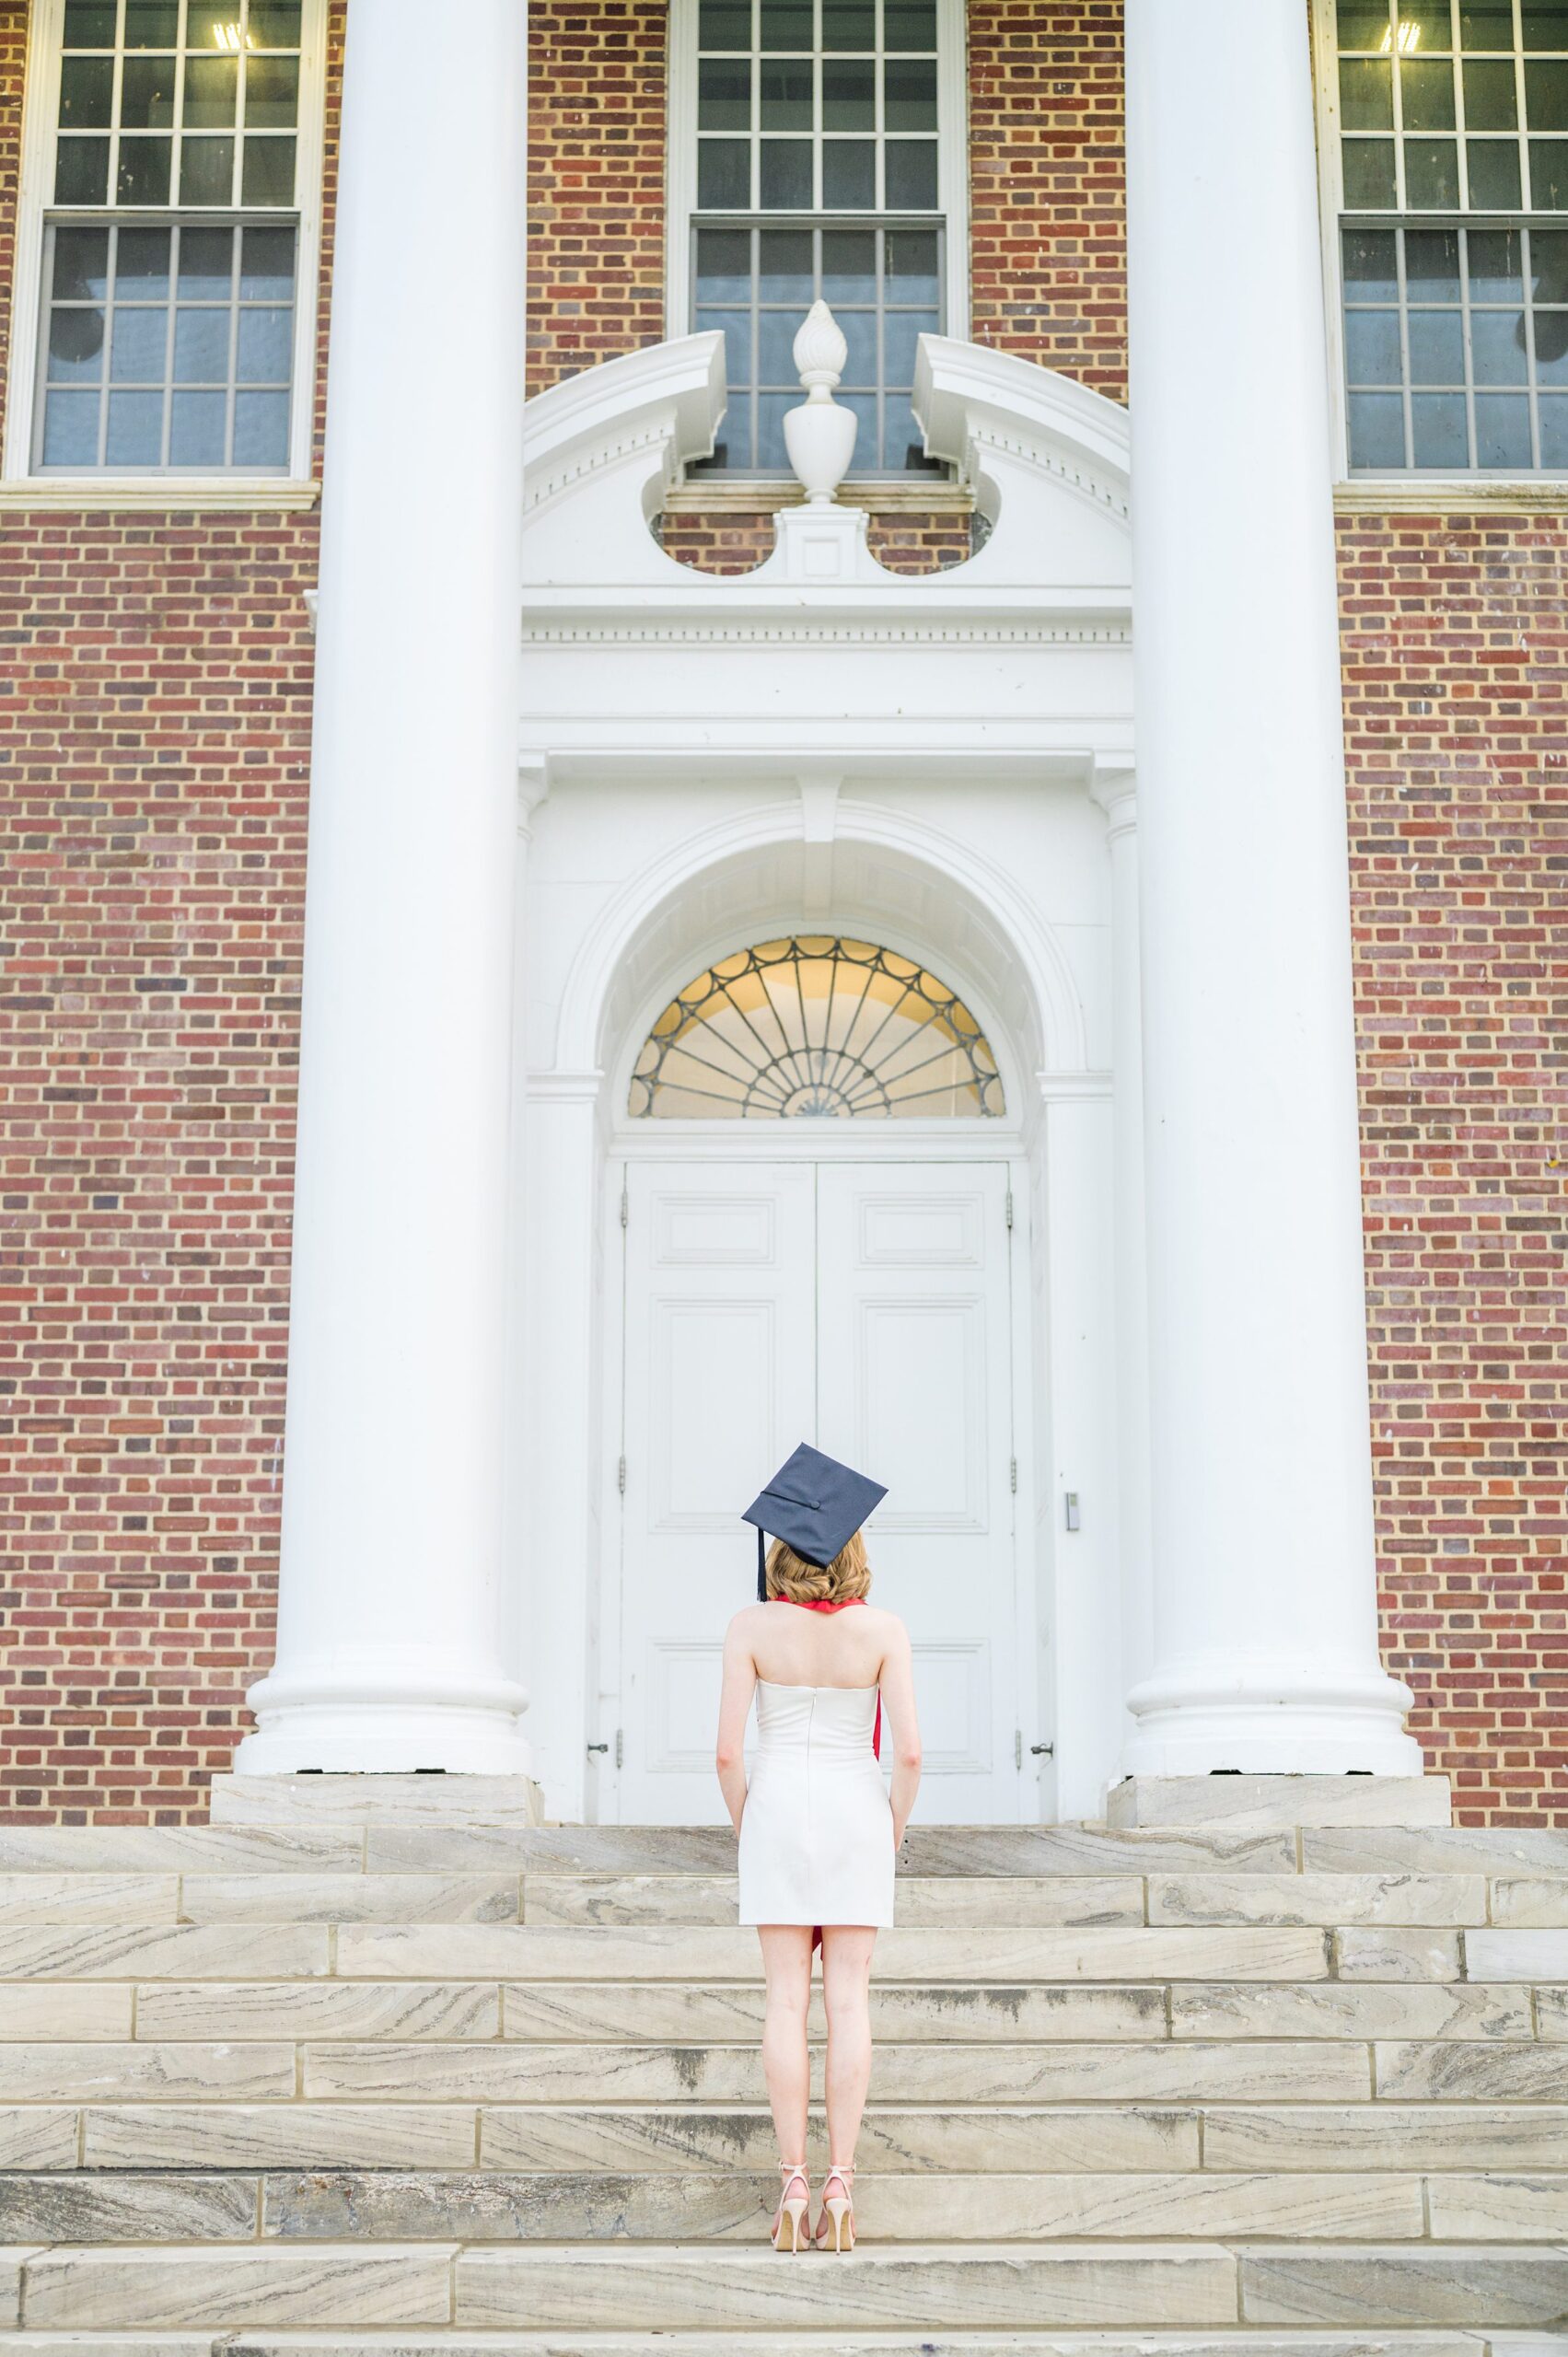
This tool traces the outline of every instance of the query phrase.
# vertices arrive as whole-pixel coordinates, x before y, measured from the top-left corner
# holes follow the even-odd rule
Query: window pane
[[[799,376],[793,360],[793,343],[803,322],[803,313],[792,308],[785,310],[763,310],[758,316],[758,383],[772,386],[796,386]]]
[[[1528,382],[1524,314],[1480,311],[1471,319],[1471,342],[1473,379],[1477,386],[1524,386]]]
[[[118,201],[123,205],[163,204],[168,202],[172,142],[167,138],[122,138],[119,146]]]
[[[1448,0],[1400,0],[1398,10],[1398,48],[1402,57],[1450,51],[1452,43],[1451,14]]]
[[[228,381],[231,313],[226,305],[206,308],[180,308],[176,315],[174,379],[185,384],[225,384]]]
[[[57,145],[55,180],[55,202],[61,205],[102,204],[107,197],[110,148],[109,139],[62,138]]]
[[[143,301],[167,299],[169,289],[170,233],[168,229],[126,227],[118,232],[115,267],[118,299]]]
[[[1400,395],[1372,394],[1352,394],[1348,402],[1352,468],[1402,468],[1405,463],[1403,403]]]
[[[1533,139],[1528,142],[1531,199],[1533,209],[1539,211],[1568,211],[1568,141]]]
[[[812,48],[813,30],[811,5],[800,5],[800,0],[761,0],[761,47],[766,51],[807,52]]]
[[[293,137],[269,136],[254,137],[247,134],[244,144],[241,200],[247,205],[287,205],[293,203],[296,143]]]
[[[888,140],[885,145],[885,202],[889,211],[915,211],[935,210],[937,203],[937,145],[935,141]]]
[[[830,131],[872,130],[875,126],[875,64],[871,59],[826,62],[822,69],[823,128]]]
[[[1513,61],[1481,60],[1465,64],[1464,83],[1467,126],[1471,131],[1505,130],[1516,126],[1517,119],[1517,98]]]
[[[290,308],[270,307],[241,310],[238,326],[238,381],[261,385],[285,385],[289,382],[293,313]]]
[[[1347,229],[1342,236],[1343,263],[1347,302],[1396,301],[1398,293],[1396,242],[1393,231]]]
[[[765,140],[760,143],[760,203],[765,210],[807,210],[812,205],[812,144],[808,141]]]
[[[100,308],[84,307],[52,310],[48,341],[47,377],[50,382],[97,382],[101,379],[105,316]]]
[[[1550,304],[1568,302],[1568,233],[1533,230],[1529,239],[1530,269],[1537,302]]]
[[[1521,180],[1519,149],[1515,140],[1473,140],[1467,142],[1469,207],[1480,212],[1517,210],[1521,203]]]
[[[696,298],[699,304],[712,304],[749,299],[750,289],[750,235],[746,230],[700,229],[696,240]]]
[[[935,306],[940,296],[937,237],[934,231],[896,229],[886,232],[886,266],[889,279],[888,300]]]
[[[936,69],[935,60],[889,61],[884,67],[884,128],[889,132],[935,130],[936,126]]]
[[[233,232],[226,228],[182,228],[180,240],[178,289],[181,298],[204,300],[227,299],[231,286]]]
[[[235,395],[235,412],[233,461],[236,467],[275,469],[287,464],[288,396],[285,393],[244,391]]]
[[[1401,61],[1400,76],[1403,125],[1406,132],[1453,128],[1456,119],[1452,63],[1448,59],[1418,61],[1407,58]]]
[[[839,316],[839,325],[844,334],[848,350],[841,382],[844,388],[875,389],[878,382],[877,321],[875,311],[848,309]]]
[[[154,467],[160,462],[164,396],[161,391],[114,392],[110,395],[106,459],[109,466]]]
[[[1407,201],[1413,208],[1451,211],[1458,203],[1458,153],[1456,141],[1407,139],[1404,144]]]
[[[823,148],[823,204],[826,209],[846,211],[874,210],[876,201],[876,153],[873,142],[825,141]]]
[[[1523,0],[1521,10],[1523,46],[1527,50],[1551,50],[1568,51],[1568,0]]]
[[[884,323],[884,363],[885,383],[898,387],[908,387],[912,384],[918,338],[923,332],[938,333],[939,324],[935,312],[896,312],[887,314]]]
[[[935,51],[937,45],[935,0],[886,0],[884,11],[884,45],[889,52]]]
[[[301,37],[301,0],[250,0],[247,22],[247,38],[254,49],[298,48]]]
[[[179,19],[179,0],[125,0],[124,46],[128,49],[173,49],[178,41]]]
[[[240,290],[243,299],[275,299],[292,296],[295,277],[295,231],[290,228],[248,228],[243,232]]]
[[[1394,142],[1353,137],[1344,142],[1342,152],[1345,203],[1352,210],[1392,210],[1396,203]]]
[[[1534,323],[1537,380],[1539,384],[1568,386],[1568,312],[1536,312]]]
[[[172,396],[170,429],[169,462],[172,466],[215,467],[224,464],[226,419],[226,396],[225,392],[177,391]]]
[[[699,16],[699,46],[704,51],[747,51],[751,45],[751,8],[741,0],[702,0]]]
[[[1411,231],[1405,236],[1405,264],[1410,300],[1425,303],[1459,302],[1459,261],[1458,234],[1452,231]]]
[[[67,57],[63,61],[59,118],[60,126],[76,129],[108,126],[111,121],[113,59],[107,57]]]
[[[1354,310],[1347,312],[1345,323],[1347,380],[1356,387],[1398,386],[1402,380],[1400,321],[1397,311]]]
[[[1568,396],[1545,396],[1539,401],[1540,461],[1543,468],[1568,470]]]
[[[192,57],[186,64],[182,111],[183,123],[188,127],[206,128],[230,126],[236,122],[238,60],[227,56]]]
[[[1340,64],[1341,112],[1343,128],[1355,131],[1388,130],[1393,127],[1392,68],[1389,61],[1370,59],[1348,59]]]
[[[762,231],[760,236],[760,298],[762,302],[797,304],[804,309],[813,299],[812,237],[809,231]]]
[[[114,313],[110,361],[110,380],[121,383],[161,384],[165,378],[167,361],[168,314],[163,307],[145,308],[117,308]]]
[[[810,130],[813,126],[813,65],[809,60],[763,60],[760,69],[760,120],[763,130]]]
[[[1476,462],[1481,468],[1527,470],[1533,466],[1528,403],[1525,396],[1478,393],[1475,398]]]
[[[1388,54],[1390,49],[1390,14],[1387,0],[1339,0],[1337,14],[1337,41],[1341,51],[1381,51]]]
[[[55,298],[101,300],[108,292],[108,229],[60,226],[54,230],[52,289]]]
[[[1512,0],[1467,0],[1460,12],[1461,41],[1465,51],[1507,51],[1513,49],[1514,36]]]
[[[114,0],[67,0],[64,24],[64,45],[66,50],[83,48],[111,48],[115,45],[117,11]]]
[[[869,51],[875,49],[875,8],[861,0],[822,0],[822,46],[828,52]]]
[[[1468,235],[1468,276],[1472,303],[1522,302],[1524,292],[1522,272],[1520,234],[1516,231],[1471,231]]]
[[[749,130],[750,125],[751,66],[749,60],[703,59],[699,70],[698,123],[702,130]]]
[[[122,128],[166,129],[173,127],[176,60],[172,57],[127,57],[122,68],[121,124]]]
[[[864,470],[880,468],[883,462],[877,434],[877,395],[874,392],[854,392],[837,395],[840,403],[856,416],[859,424],[851,464]]]
[[[42,443],[42,463],[46,466],[96,466],[100,397],[95,392],[52,391],[47,396]]]
[[[1568,129],[1568,61],[1530,61],[1525,66],[1527,122],[1532,131],[1558,131]]]
[[[875,232],[824,231],[822,240],[822,296],[830,306],[874,301],[877,295]]]
[[[187,137],[181,143],[180,201],[188,204],[226,204],[232,202],[235,140],[232,135]]]
[[[246,123],[248,130],[262,129],[292,130],[297,122],[299,63],[296,58],[250,57],[246,64]]]
[[[1411,421],[1414,465],[1419,469],[1464,470],[1469,463],[1464,395],[1460,393],[1411,395]]]
[[[885,402],[885,435],[884,464],[889,469],[904,471],[945,473],[944,462],[928,459],[924,453],[923,439],[906,396],[891,393]]]
[[[749,312],[698,308],[693,324],[697,332],[717,331],[725,337],[725,363],[726,382],[732,393],[751,381],[751,323]]]
[[[725,416],[711,463],[715,468],[749,468],[753,464],[749,402],[743,401],[732,403]]]
[[[698,145],[698,204],[704,209],[745,208],[750,202],[749,145],[746,141],[703,139]]]
[[[1456,311],[1411,311],[1408,322],[1411,380],[1413,385],[1462,387],[1465,381],[1463,332],[1461,316]]]
[[[792,394],[764,393],[758,396],[758,435],[755,463],[760,469],[773,472],[789,472],[782,420],[788,409],[799,402],[800,395],[797,391]]]

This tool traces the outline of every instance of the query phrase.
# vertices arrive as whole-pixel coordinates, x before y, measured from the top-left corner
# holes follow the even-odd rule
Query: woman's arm
[[[901,1622],[897,1622],[881,1666],[880,1684],[886,1715],[892,1727],[894,1761],[890,1795],[896,1847],[901,1844],[920,1784],[922,1752],[913,1688],[912,1651],[908,1632]]]
[[[747,1792],[744,1755],[745,1732],[757,1678],[749,1641],[739,1631],[739,1614],[731,1622],[726,1635],[723,1661],[723,1678],[715,1761],[720,1789],[738,1837]]]

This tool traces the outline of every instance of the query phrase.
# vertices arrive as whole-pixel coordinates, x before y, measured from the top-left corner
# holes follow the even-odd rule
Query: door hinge
[[[1017,1460],[1015,1457],[1010,1459],[1010,1489],[1013,1493],[1016,1494],[1018,1484],[1018,1477]]]
[[[1016,1730],[1015,1738],[1015,1764],[1016,1770],[1021,1770],[1023,1756],[1023,1741],[1021,1730]]]
[[[1005,1199],[1005,1225],[1010,1231],[1014,1225],[1014,1199],[1012,1190],[1009,1187],[1006,1192]]]
[[[614,1740],[614,1765],[619,1771],[623,1765],[623,1746],[622,1730],[617,1729]],[[588,1743],[585,1747],[589,1754],[608,1755],[611,1748],[608,1742]]]
[[[623,1186],[621,1195],[620,1205],[620,1222],[624,1231],[629,1226],[629,1189]]]
[[[1033,1744],[1030,1747],[1031,1756],[1053,1758],[1054,1754],[1054,1743]]]
[[[627,1481],[627,1460],[623,1455],[618,1459],[618,1489],[621,1495],[625,1495]]]

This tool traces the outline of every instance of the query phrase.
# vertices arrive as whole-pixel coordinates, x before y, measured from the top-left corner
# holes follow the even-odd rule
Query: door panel
[[[907,1619],[914,1646],[926,1768],[918,1812],[926,1822],[1013,1821],[1024,1783],[1015,1766],[1016,1663],[1006,1170],[1002,1164],[633,1165],[628,1169],[621,1615],[623,1766],[617,1783],[623,1822],[717,1822],[723,1814],[712,1767],[724,1626],[753,1592],[754,1545],[738,1512],[802,1438],[887,1482],[891,1495],[867,1526],[877,1599]]]
[[[1016,1819],[1022,1783],[1015,1760],[1016,1697],[1007,1185],[1004,1165],[822,1165],[818,1171],[819,1446],[887,1482],[891,1494],[867,1525],[877,1600],[900,1612],[911,1629],[925,1758],[919,1813],[927,1823]]]

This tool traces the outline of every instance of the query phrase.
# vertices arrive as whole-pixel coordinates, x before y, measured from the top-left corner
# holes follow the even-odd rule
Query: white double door
[[[1020,1645],[1015,1565],[1008,1174],[1004,1163],[631,1163],[626,1167],[619,1623],[619,1768],[602,1787],[621,1822],[714,1822],[723,1818],[713,1768],[723,1633],[731,1613],[755,1595],[755,1536],[739,1515],[797,1444],[807,1440],[889,1486],[889,1496],[866,1527],[876,1601],[901,1613],[912,1631],[925,1759],[920,1814],[928,1822],[1016,1821],[1027,1782],[1018,1768]]]

